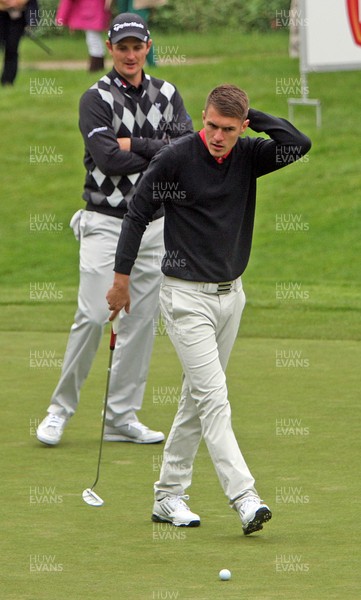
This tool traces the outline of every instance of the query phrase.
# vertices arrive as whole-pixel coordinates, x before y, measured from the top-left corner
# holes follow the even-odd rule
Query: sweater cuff
[[[130,275],[133,266],[135,261],[133,259],[127,258],[129,259],[123,258],[118,260],[116,256],[115,261],[115,265],[113,270],[118,273],[120,273],[126,275]]]

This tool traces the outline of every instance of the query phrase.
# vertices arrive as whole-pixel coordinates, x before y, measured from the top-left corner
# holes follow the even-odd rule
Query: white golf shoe
[[[268,506],[262,502],[258,496],[254,495],[250,495],[233,503],[233,508],[237,511],[241,519],[243,531],[245,535],[248,535],[259,530],[263,529],[263,524],[272,518],[272,513]]]
[[[48,445],[56,445],[60,442],[67,420],[66,418],[53,414],[49,413],[45,418],[39,425],[36,432],[37,439],[41,442]]]
[[[193,513],[184,501],[189,499],[189,495],[178,496],[180,495],[174,495],[170,496],[166,496],[160,500],[155,500],[153,508],[152,521],[157,522],[163,522],[170,523],[178,527],[196,527],[200,525],[200,518],[197,514]]]
[[[159,431],[154,431],[137,421],[133,422],[123,426],[115,427],[105,426],[103,441],[120,442],[131,442],[141,444],[148,444],[159,443],[163,441],[165,437],[163,433]]]

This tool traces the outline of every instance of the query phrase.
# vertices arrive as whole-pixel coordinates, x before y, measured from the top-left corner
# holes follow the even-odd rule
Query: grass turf
[[[163,445],[145,447],[128,444],[105,444],[101,474],[97,490],[106,502],[100,510],[86,506],[81,499],[81,491],[92,484],[95,475],[100,425],[100,399],[105,383],[107,344],[105,339],[84,390],[79,410],[69,425],[59,448],[43,448],[33,436],[40,409],[58,375],[58,369],[29,367],[29,349],[51,349],[60,359],[67,335],[24,332],[21,336],[10,332],[3,341],[2,382],[3,429],[1,446],[10,468],[3,485],[6,517],[3,528],[6,599],[47,599],[50,586],[54,599],[88,597],[145,599],[150,598],[214,599],[248,597],[260,599],[293,598],[327,598],[358,597],[358,538],[355,529],[358,482],[355,477],[358,467],[355,451],[359,438],[359,425],[355,417],[359,354],[357,341],[238,339],[227,371],[234,427],[247,460],[257,479],[259,492],[272,507],[273,519],[261,533],[245,538],[237,516],[227,505],[203,443],[195,464],[190,506],[203,517],[201,528],[189,530],[150,523],[153,481],[158,477]],[[180,373],[176,358],[167,337],[157,337],[143,415],[145,422],[168,431],[176,407],[175,399],[179,390]],[[276,352],[301,351],[305,367],[276,367]],[[228,584],[217,581],[218,570],[229,567],[234,575]],[[14,373],[21,371],[22,375],[14,382]]]
[[[201,529],[187,530],[151,524],[152,484],[158,475],[163,445],[145,447],[128,444],[105,444],[98,492],[107,502],[101,510],[84,505],[80,492],[93,483],[95,475],[108,356],[108,334],[103,340],[74,418],[69,424],[60,447],[49,449],[38,444],[33,433],[56,383],[76,300],[77,245],[67,224],[73,212],[82,205],[82,143],[77,127],[78,96],[96,79],[84,71],[36,70],[33,64],[47,57],[28,39],[22,45],[23,66],[14,89],[1,90],[2,133],[1,157],[3,190],[0,267],[2,284],[0,320],[2,428],[1,443],[7,466],[3,478],[3,597],[10,600],[101,598],[207,600],[250,598],[254,600],[359,598],[358,566],[360,555],[356,529],[356,504],[359,491],[357,451],[360,435],[358,412],[360,315],[358,157],[354,149],[354,130],[359,117],[358,72],[310,75],[311,96],[321,98],[323,105],[323,128],[317,131],[312,109],[296,109],[296,124],[311,136],[314,145],[307,161],[260,180],[253,254],[244,279],[248,304],[227,372],[234,427],[261,494],[275,514],[262,533],[244,538],[237,515],[228,509],[204,444],[195,463],[190,507],[202,517]],[[297,63],[287,58],[287,36],[280,34],[266,36],[230,34],[225,41],[224,36],[157,36],[158,45],[186,58],[184,65],[164,66],[152,72],[177,84],[197,127],[201,126],[200,115],[206,93],[216,84],[232,80],[249,91],[252,105],[287,117],[287,95],[276,93],[277,80],[298,77]],[[157,336],[141,420],[168,433],[175,412],[181,374],[177,358],[166,336]],[[47,39],[56,59],[85,58],[85,43],[81,36]],[[31,147],[45,147],[59,159],[53,164],[30,163]],[[32,94],[31,85],[43,79],[58,93]],[[287,219],[295,214],[303,227],[298,232],[287,228]],[[220,582],[217,578],[220,568],[232,569],[232,581]],[[31,352],[38,355],[38,366],[31,366]],[[49,294],[33,298],[45,287]],[[46,232],[44,219],[54,227]],[[290,289],[302,294],[293,299]],[[280,219],[287,229],[277,229]]]

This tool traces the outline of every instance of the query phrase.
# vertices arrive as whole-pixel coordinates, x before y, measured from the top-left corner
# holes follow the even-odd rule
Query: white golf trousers
[[[166,323],[168,334],[175,348],[183,368],[184,375],[181,396],[177,412],[165,446],[159,481],[155,483],[155,493],[158,498],[167,494],[182,494],[191,484],[194,457],[203,436],[220,482],[225,494],[231,503],[243,494],[257,493],[254,487],[254,481],[240,450],[231,423],[231,412],[226,383],[225,371],[230,353],[238,332],[240,320],[245,303],[245,298],[240,277],[235,283],[233,290],[223,295],[198,291],[194,282],[186,282],[173,278],[165,277],[161,285],[160,298],[161,311]]]
[[[75,321],[71,328],[59,382],[53,394],[48,411],[68,418],[73,415],[78,405],[81,388],[88,374],[103,334],[103,329],[110,315],[105,295],[113,283],[115,253],[123,220],[90,211],[82,211],[80,219],[80,280],[78,296],[78,309],[75,315]],[[136,412],[141,408],[154,338],[154,325],[159,315],[159,288],[161,279],[160,262],[164,253],[163,238],[163,229],[164,219],[160,218],[150,223],[143,237],[138,256],[132,271],[130,286],[131,310],[129,314],[124,313],[120,319],[116,345],[113,356],[106,420],[107,425],[116,427],[137,420]],[[76,234],[77,223],[75,218],[74,230]]]

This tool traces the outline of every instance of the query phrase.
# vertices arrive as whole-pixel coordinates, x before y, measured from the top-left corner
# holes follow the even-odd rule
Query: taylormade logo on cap
[[[125,27],[138,27],[144,29],[145,29],[143,25],[141,23],[133,22],[127,22],[123,23],[118,23],[113,26],[113,31],[119,31],[119,29],[123,29]]]
[[[123,13],[114,18],[112,23],[108,35],[111,42],[116,44],[119,41],[127,37],[135,37],[145,42],[149,41],[150,34],[145,21],[139,16],[133,13]]]

